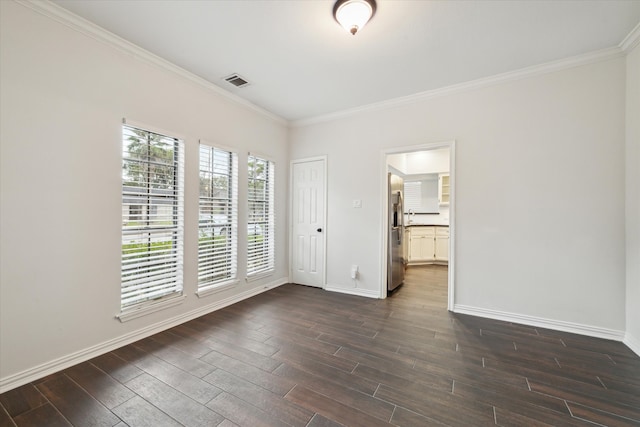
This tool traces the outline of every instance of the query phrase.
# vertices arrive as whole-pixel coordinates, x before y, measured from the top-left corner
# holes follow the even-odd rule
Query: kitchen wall
[[[430,174],[448,173],[450,168],[450,156],[448,147],[430,150],[423,150],[412,152],[393,154],[387,155],[387,162],[390,167],[394,169],[396,173],[407,181],[422,179],[421,175]],[[445,225],[449,224],[449,205],[438,205],[438,214],[415,213],[410,216],[405,214],[405,224],[409,224],[410,218],[412,224]],[[436,177],[435,190],[435,196],[437,199],[437,179]]]
[[[405,225],[449,225],[449,206],[440,206],[438,214],[421,214],[405,215]]]
[[[626,81],[627,85],[626,108],[626,151],[625,155],[626,163],[626,292],[626,331],[625,342],[640,356],[640,119],[640,44],[636,43],[635,48],[627,57]]]
[[[288,281],[287,198],[289,156],[286,123],[223,95],[219,91],[144,60],[129,51],[120,50],[90,34],[85,34],[16,2],[0,1],[0,119],[1,227],[0,308],[0,391],[134,340],[252,294]],[[121,125],[123,117],[170,131],[185,138],[186,158],[184,304],[123,323],[114,318],[120,309]],[[239,283],[235,288],[201,298],[197,297],[198,145],[199,138],[238,150],[240,182],[246,182],[247,151],[268,155],[276,164],[276,271],[271,277],[245,283],[246,242],[239,238]],[[239,218],[246,218],[246,205],[240,202]],[[240,186],[239,200],[246,200],[245,188]]]
[[[382,286],[383,198],[384,151],[444,141],[456,140],[455,310],[542,324],[621,340],[625,326],[625,228],[624,224],[625,76],[625,57],[613,54],[594,62],[513,78],[432,96],[416,97],[411,102],[361,109],[358,113],[302,123],[291,130],[291,157],[295,159],[327,154],[329,167],[327,243],[327,284],[333,289],[368,295],[377,294]],[[348,276],[351,264],[359,264],[361,277],[355,287]],[[362,209],[352,209],[350,199],[362,199]]]
[[[399,171],[404,175],[418,175],[428,173],[445,173],[449,172],[450,166],[450,156],[448,148],[437,148],[439,149],[425,150],[387,155],[387,163]]]

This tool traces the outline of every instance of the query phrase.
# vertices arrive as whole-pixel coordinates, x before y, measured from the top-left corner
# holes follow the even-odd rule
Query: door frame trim
[[[293,229],[294,225],[293,218],[293,183],[294,179],[293,168],[294,164],[313,162],[323,160],[324,202],[324,220],[322,238],[323,262],[321,268],[321,289],[325,289],[327,284],[326,278],[327,256],[327,227],[328,219],[327,215],[328,211],[328,178],[327,174],[328,170],[328,156],[324,155],[311,157],[292,160],[290,161],[289,178],[289,195],[288,199],[289,207],[289,236],[288,241],[289,245],[288,254],[289,261],[288,278],[289,283],[292,283],[293,255]]]
[[[450,199],[449,210],[449,251],[448,274],[448,288],[447,309],[453,312],[455,301],[455,252],[456,221],[455,208],[456,204],[455,199],[456,194],[455,147],[455,140],[446,141],[409,146],[384,149],[381,153],[380,180],[381,210],[380,225],[382,240],[380,260],[381,270],[381,277],[379,298],[383,299],[387,297],[387,265],[388,247],[387,212],[388,208],[387,187],[387,177],[388,169],[387,156],[393,154],[408,153],[420,151],[426,151],[443,148],[449,148]]]

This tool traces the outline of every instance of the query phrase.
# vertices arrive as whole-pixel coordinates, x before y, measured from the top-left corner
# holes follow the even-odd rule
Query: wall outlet
[[[352,265],[351,270],[351,277],[352,279],[356,279],[358,275],[358,266],[356,265]]]

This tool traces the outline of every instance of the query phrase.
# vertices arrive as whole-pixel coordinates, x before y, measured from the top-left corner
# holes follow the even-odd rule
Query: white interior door
[[[314,159],[310,160],[293,161],[292,166],[292,223],[291,266],[293,283],[319,287],[323,287],[325,270],[325,212],[326,194],[325,159]]]

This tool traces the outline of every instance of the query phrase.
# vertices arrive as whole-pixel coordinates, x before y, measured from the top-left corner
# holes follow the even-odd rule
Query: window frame
[[[122,192],[121,267],[120,296],[120,312],[116,317],[122,322],[181,303],[185,297],[183,290],[184,246],[184,160],[185,154],[184,139],[173,133],[124,119],[122,126],[121,142]],[[149,155],[152,147],[152,141],[156,143],[160,141],[172,143],[172,158],[170,162],[152,161]],[[147,160],[130,156],[130,146],[125,145],[128,137],[137,132],[145,142]],[[125,172],[126,166],[135,164],[147,167],[147,180],[135,184],[135,178]],[[166,168],[171,179],[165,183],[153,182],[149,170],[153,168]],[[132,224],[131,218],[126,218],[134,205],[141,224]],[[170,205],[170,224],[166,224],[167,220],[156,214],[160,209],[161,205],[166,208],[161,210],[167,215],[166,207]],[[134,287],[148,291],[147,295],[142,291],[136,296]],[[161,248],[165,242],[170,242],[170,248]],[[164,236],[170,236],[168,240],[157,240]],[[125,245],[129,246],[129,253],[125,255]],[[158,295],[152,296],[154,287]],[[135,245],[143,245],[136,251]]]
[[[198,211],[199,215],[198,226],[198,249],[197,294],[200,297],[235,286],[238,282],[238,169],[238,155],[234,150],[201,140],[199,141],[199,184]],[[216,158],[210,158],[210,169],[203,171],[203,150],[207,151],[209,156],[215,156],[216,152],[228,155],[228,161],[227,188],[226,207],[228,211],[226,220],[221,228],[214,218],[213,209],[214,199],[213,194],[214,188],[211,184],[209,197],[203,197],[202,188],[202,174],[223,175],[215,172]],[[206,253],[202,250],[203,229],[211,228],[213,234],[218,227],[221,233],[226,228],[226,239],[224,248],[227,255],[223,254],[228,262],[228,267],[223,278],[215,280],[206,280],[210,275],[201,274],[205,262],[204,257],[221,257],[213,252],[220,247],[212,247],[213,251]],[[211,201],[211,216],[210,221],[202,221],[202,205]],[[217,198],[218,201],[224,198]]]
[[[273,274],[275,270],[275,170],[276,166],[275,162],[267,157],[249,152],[247,159],[247,254],[247,281],[255,280]],[[265,164],[264,178],[259,177],[255,167],[258,161]],[[256,197],[257,182],[264,182],[264,197]],[[252,204],[264,207],[262,215],[255,216]],[[252,236],[264,236],[261,245],[256,239],[251,243]],[[255,230],[259,228],[262,230],[260,234],[250,233],[251,229]],[[264,256],[258,256],[258,252],[262,252]],[[252,262],[257,264],[252,266]]]

